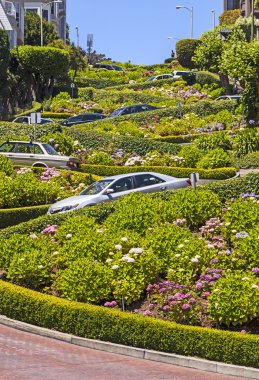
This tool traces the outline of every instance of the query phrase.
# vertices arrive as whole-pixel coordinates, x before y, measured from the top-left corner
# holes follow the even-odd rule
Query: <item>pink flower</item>
[[[150,310],[146,310],[144,313],[144,315],[148,316],[152,316],[153,314]]]
[[[191,306],[187,303],[188,304],[183,304],[182,307],[183,310],[186,310],[190,308]]]

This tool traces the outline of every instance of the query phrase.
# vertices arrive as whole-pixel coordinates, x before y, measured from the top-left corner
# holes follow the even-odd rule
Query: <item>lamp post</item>
[[[214,30],[216,26],[215,17],[215,9],[212,9],[211,11],[213,15],[213,28]]]
[[[178,41],[180,39],[176,38],[172,37],[173,36],[169,36],[166,38],[170,40],[174,40]],[[175,57],[176,59],[176,51],[175,52],[173,50],[171,51],[175,53]],[[176,47],[175,49],[176,50]]]
[[[254,38],[254,0],[251,0],[251,39],[250,37],[251,41],[252,42]]]
[[[192,40],[193,36],[193,7],[177,6],[176,7],[177,11],[179,9],[185,9],[189,11],[190,13],[190,37]]]
[[[76,26],[76,30],[77,44],[78,49],[79,47],[79,28],[80,27]]]
[[[44,44],[43,39],[43,10],[45,7],[50,5],[51,4],[58,3],[62,3],[62,0],[52,0],[45,2],[41,2],[40,11],[40,28],[41,42],[41,46],[45,45]]]

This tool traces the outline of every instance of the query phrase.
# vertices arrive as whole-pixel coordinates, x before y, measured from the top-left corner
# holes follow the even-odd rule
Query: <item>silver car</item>
[[[51,167],[67,169],[76,169],[80,167],[80,161],[78,158],[59,155],[51,145],[44,143],[37,142],[31,141],[6,141],[0,145],[0,154],[4,155],[10,159],[15,165],[23,165],[37,167]]]
[[[122,196],[135,192],[147,193],[158,192],[186,187],[191,185],[191,182],[189,178],[178,178],[154,172],[138,172],[134,173],[125,174],[106,177],[92,184],[80,193],[79,195],[70,197],[66,199],[59,201],[51,206],[48,211],[48,214],[55,214],[75,210],[87,206],[91,206],[102,202],[115,200]]]

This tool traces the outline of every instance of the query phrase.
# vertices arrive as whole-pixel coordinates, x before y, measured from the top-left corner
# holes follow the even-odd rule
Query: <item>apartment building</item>
[[[251,15],[252,7],[252,0],[223,0],[223,4],[224,10],[229,10],[240,9],[241,11],[241,15],[245,17],[249,17]],[[255,17],[259,18],[259,9],[255,9]]]
[[[26,11],[36,12],[48,21],[53,23],[57,31],[60,38],[65,42],[66,40],[66,0],[41,0],[43,1],[35,0],[26,1],[24,0],[14,0],[10,1],[4,0],[0,0],[0,29],[5,29],[9,36],[10,46],[13,47],[24,43],[24,15]]]
[[[53,23],[58,34],[61,39],[65,42],[66,40],[66,0],[56,0],[52,1],[46,0],[38,1],[40,0],[32,0],[28,1],[24,1],[24,6],[25,12],[29,11],[38,13],[39,16],[41,16],[48,21]]]
[[[24,0],[16,0],[12,1],[0,0],[0,29],[5,29],[9,36],[10,46],[13,47],[19,44],[23,44],[24,40]]]

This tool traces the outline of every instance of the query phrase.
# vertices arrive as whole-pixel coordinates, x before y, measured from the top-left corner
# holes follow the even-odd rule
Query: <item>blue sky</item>
[[[216,25],[218,25],[218,17],[223,11],[223,0],[109,0],[88,0],[67,0],[67,21],[70,27],[70,38],[76,43],[77,39],[76,26],[78,27],[79,37],[79,45],[86,50],[87,34],[93,34],[93,48],[98,53],[102,53],[116,61],[125,62],[130,61],[135,64],[148,64],[163,63],[165,58],[170,57],[171,49],[175,50],[176,39],[190,38],[190,30],[191,12],[185,8],[177,10],[177,5],[189,8],[193,7],[193,38],[199,38],[203,32],[213,29],[214,17],[212,10],[215,10]]]

